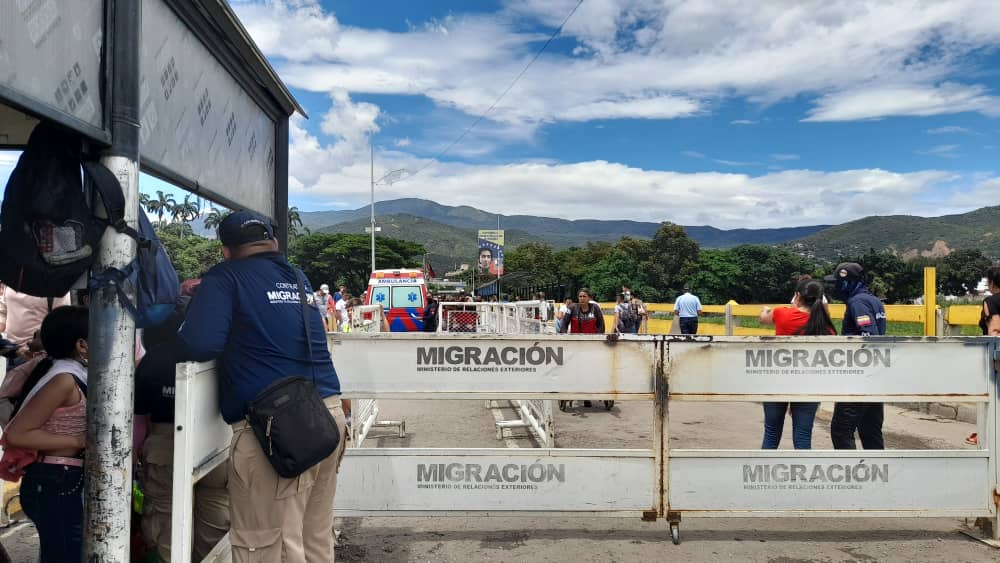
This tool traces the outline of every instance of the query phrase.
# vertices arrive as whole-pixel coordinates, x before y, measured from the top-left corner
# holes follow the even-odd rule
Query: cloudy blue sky
[[[574,7],[578,0],[419,1],[231,0],[244,25],[310,115],[293,119],[290,169],[291,203],[305,210],[356,208],[368,203],[369,141],[374,142],[376,175],[402,167],[411,172],[400,181],[377,189],[377,199],[420,197],[508,214],[536,214],[569,218],[621,218],[733,227],[773,227],[842,222],[873,214],[941,215],[998,203],[1000,143],[1000,4],[994,0],[584,0],[558,37],[484,120],[457,144],[451,143],[497,99]]]

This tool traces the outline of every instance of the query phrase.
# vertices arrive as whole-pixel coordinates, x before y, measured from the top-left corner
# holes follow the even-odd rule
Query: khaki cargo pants
[[[334,417],[342,439],[337,451],[325,460],[293,479],[281,478],[272,468],[251,429],[243,422],[232,425],[234,432],[230,449],[230,467],[228,485],[232,526],[230,532],[233,563],[330,563],[334,561],[334,500],[338,471],[346,440],[346,426],[339,396],[335,395],[323,400]]]
[[[150,434],[143,446],[140,485],[145,495],[141,525],[144,539],[155,549],[161,561],[167,563],[171,556],[171,533],[174,430],[172,423],[152,424]],[[227,461],[198,481],[194,488],[193,513],[192,561],[201,561],[225,535],[229,528],[229,495],[226,488],[228,465]]]

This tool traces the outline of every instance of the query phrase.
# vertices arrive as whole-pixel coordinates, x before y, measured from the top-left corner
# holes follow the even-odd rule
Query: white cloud
[[[271,0],[264,3],[246,0],[234,0],[233,5],[251,36],[260,48],[269,56],[293,60],[305,60],[332,57],[339,39],[340,27],[335,17],[325,12],[316,0]]]
[[[414,154],[435,155],[493,103],[577,0],[506,0],[499,13],[474,15],[456,14],[399,32],[345,27],[314,0],[240,0],[233,5],[289,86],[331,96],[331,104],[314,135],[296,118],[291,124],[290,188],[307,205],[361,206],[368,199],[368,140],[387,118],[377,105],[357,100],[361,94],[418,95],[434,103],[422,132],[377,146],[376,168],[422,170],[418,175],[377,191],[380,199],[417,196],[505,213],[559,214],[567,218],[595,217],[608,201],[630,210],[627,218],[713,224],[722,227],[766,227],[841,222],[872,214],[900,213],[935,214],[963,211],[989,200],[1000,181],[933,171],[901,173],[877,169],[840,171],[772,170],[764,175],[709,172],[690,174],[637,168],[603,161],[556,163],[529,159],[511,164],[438,162]],[[1000,44],[1000,11],[992,0],[776,0],[768,2],[653,0],[586,0],[559,39],[566,48],[547,51],[468,138],[448,152],[450,157],[482,159],[506,143],[530,147],[540,126],[561,121],[688,118],[709,114],[734,99],[763,106],[791,98],[810,104],[805,121],[838,121],[975,112],[1000,116],[1000,97],[974,80],[976,60],[969,57]],[[766,163],[719,159],[694,150],[680,154],[724,166],[760,166],[759,172],[796,160],[790,154],[772,153]],[[958,146],[939,145],[923,152],[930,156],[955,156]],[[732,125],[754,126],[756,120],[734,119]]]
[[[1000,115],[1000,98],[987,94],[984,87],[976,85],[971,86],[951,83],[931,87],[910,85],[896,86],[876,86],[827,95],[819,100],[817,106],[804,121],[847,121],[880,118],[891,116],[928,116],[948,113],[979,112],[992,116]]]
[[[658,96],[649,98],[625,100],[604,100],[570,107],[556,113],[554,118],[571,121],[587,121],[597,119],[632,118],[666,119],[691,116],[700,112],[700,105],[693,100],[671,96]]]
[[[932,215],[960,212],[981,206],[984,199],[969,197],[969,192],[985,199],[1000,181],[992,178],[966,178],[956,174],[934,170],[904,173],[873,169],[826,172],[803,170],[776,171],[760,176],[718,172],[684,173],[661,170],[646,170],[601,160],[567,164],[534,162],[494,165],[476,165],[436,162],[383,153],[375,156],[378,170],[404,168],[422,171],[391,186],[377,188],[378,200],[417,196],[450,205],[468,205],[496,213],[553,216],[568,218],[617,218],[650,221],[668,220],[685,224],[708,224],[722,228],[759,228],[844,222],[870,215],[893,213]],[[315,183],[307,187],[293,181],[293,195],[305,210],[336,200],[340,207],[361,207],[367,202],[369,171],[366,165],[347,166],[315,175]],[[968,189],[950,193],[956,183],[965,185]],[[609,213],[606,202],[616,202]],[[544,193],[542,199],[530,195]],[[296,146],[291,154],[301,153]]]
[[[813,121],[839,121],[901,115],[928,115],[973,111],[996,115],[996,99],[983,85],[954,83],[956,75],[968,66],[965,56],[1000,42],[1000,12],[992,0],[815,0],[760,2],[683,2],[679,0],[587,0],[569,22],[561,36],[579,42],[574,54],[546,51],[489,118],[530,128],[546,121],[629,118],[658,119],[686,117],[708,111],[719,98],[743,97],[763,104],[797,96],[821,96],[817,107],[806,116]],[[354,93],[423,95],[440,105],[475,115],[482,113],[530,59],[547,32],[537,32],[537,21],[553,28],[576,3],[572,0],[509,0],[498,14],[454,15],[398,33],[341,26],[312,0],[261,0],[267,3],[241,1],[234,6],[267,54],[279,58],[278,69],[291,86],[322,92],[338,88]],[[733,120],[733,124],[751,124],[750,120]]]
[[[352,101],[346,91],[336,91],[331,93],[332,107],[324,116],[321,125],[322,131],[326,134],[340,138],[352,143],[359,143],[381,129],[377,123],[381,113],[380,108],[374,104],[363,102],[357,103]]]
[[[770,155],[770,159],[777,161],[790,161],[797,160],[800,158],[798,154],[780,153],[774,153]]]
[[[943,127],[934,128],[926,130],[926,133],[931,134],[957,134],[972,133],[972,130],[964,127],[958,126],[941,126]]]
[[[734,167],[757,166],[761,163],[750,161],[736,161],[724,159],[711,159],[715,163],[730,167]]]
[[[925,150],[917,151],[917,154],[952,158],[958,156],[956,152],[960,145],[955,144],[942,144],[929,148]]]

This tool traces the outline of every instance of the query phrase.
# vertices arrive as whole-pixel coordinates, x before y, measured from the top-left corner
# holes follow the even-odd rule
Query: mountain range
[[[873,216],[842,224],[766,229],[720,229],[709,226],[684,226],[685,232],[703,248],[727,248],[741,244],[757,244],[782,246],[816,259],[829,262],[865,253],[871,248],[891,251],[906,258],[921,256],[936,257],[960,248],[978,248],[991,257],[1000,257],[1000,206],[984,208],[964,214],[928,218],[912,216]],[[557,248],[582,246],[589,241],[617,242],[621,237],[652,238],[660,223],[623,220],[572,220],[524,215],[499,215],[467,206],[448,206],[417,197],[376,202],[376,222],[382,229],[381,234],[424,244],[439,271],[475,259],[477,229],[497,229],[498,219],[505,232],[507,246],[513,247],[528,241],[545,242]],[[370,222],[370,208],[366,206],[352,210],[300,212],[303,224],[315,232],[340,232],[363,233]]]

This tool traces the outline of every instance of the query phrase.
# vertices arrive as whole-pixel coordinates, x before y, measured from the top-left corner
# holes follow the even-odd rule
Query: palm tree
[[[200,207],[191,198],[191,194],[186,194],[183,201],[175,205],[171,211],[171,214],[175,222],[178,218],[184,225],[200,216]],[[184,239],[184,231],[180,230],[180,238]]]
[[[299,210],[294,206],[288,208],[287,219],[288,233],[291,238],[295,238],[300,234],[296,226],[303,227],[303,222],[301,218]]]
[[[200,207],[196,202],[191,200],[191,194],[186,194],[183,201],[176,206],[175,211],[182,222],[188,222],[192,221],[198,217],[201,211]]]
[[[151,213],[156,213],[159,222],[162,223],[164,214],[168,213],[172,213],[177,203],[172,194],[166,194],[161,190],[156,191],[157,197],[154,199],[150,199],[147,205],[147,210]]]
[[[216,231],[221,223],[232,211],[221,211],[213,207],[210,212],[206,216],[203,224],[206,229],[212,229]]]
[[[139,201],[140,209],[148,209],[149,204],[151,200],[148,194],[141,192],[139,194]]]

